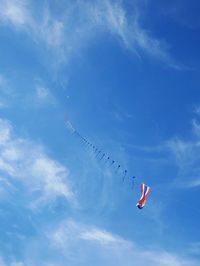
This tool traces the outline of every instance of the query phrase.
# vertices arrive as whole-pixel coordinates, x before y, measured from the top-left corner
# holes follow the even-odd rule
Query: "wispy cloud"
[[[36,94],[38,98],[39,99],[43,100],[47,98],[49,96],[49,92],[48,89],[45,88],[41,86],[37,86],[36,89]]]
[[[56,103],[56,100],[52,93],[51,93],[50,89],[49,89],[45,86],[42,84],[37,84],[35,90],[35,98],[36,104],[43,105],[54,105],[55,107]]]
[[[131,246],[131,242],[125,240],[117,235],[115,235],[107,231],[94,226],[80,223],[72,219],[68,219],[68,220],[61,222],[57,229],[56,230],[52,232],[48,232],[47,235],[53,242],[52,241],[54,247],[60,249],[64,251],[66,245],[68,246],[67,242],[72,241],[78,243],[76,244],[80,244],[81,242],[86,244],[90,242],[98,245],[102,245],[104,247],[109,247],[109,248],[121,246],[121,248],[125,247],[127,248]]]
[[[0,197],[1,199],[7,197],[7,194],[9,194],[9,192],[13,190],[13,186],[12,185],[6,177],[0,176]]]
[[[124,47],[132,52],[137,56],[141,58],[144,53],[149,55],[156,59],[160,60],[167,65],[175,68],[179,68],[175,61],[171,57],[168,51],[168,47],[167,43],[158,39],[150,34],[150,30],[143,27],[141,23],[140,18],[141,11],[137,5],[137,2],[133,3],[134,9],[133,7],[129,16],[127,11],[124,7],[121,1],[114,1],[106,0],[100,1],[96,1],[83,4],[78,4],[76,9],[80,15],[79,17],[83,17],[83,23],[78,26],[80,33],[84,30],[87,32],[89,31],[91,36],[95,36],[94,33],[97,32],[97,33],[106,32],[110,34],[119,41]]]
[[[140,58],[146,54],[161,61],[167,65],[175,68],[179,68],[168,52],[168,47],[167,43],[158,39],[150,33],[150,29],[146,29],[142,26],[140,17],[141,11],[137,5],[137,0],[133,4],[130,16],[120,0],[113,1],[109,0],[101,0],[83,2],[79,1],[71,1],[67,4],[63,6],[63,11],[60,15],[59,19],[55,16],[54,12],[47,4],[41,7],[43,11],[38,13],[39,18],[37,21],[33,13],[32,2],[27,0],[0,0],[1,7],[0,16],[0,20],[5,24],[12,26],[16,29],[25,31],[37,42],[42,42],[54,49],[59,56],[59,61],[63,62],[72,55],[78,53],[84,47],[90,45],[97,36],[106,33],[111,35],[122,44],[122,46],[131,51]]]
[[[92,225],[82,224],[70,219],[62,223],[56,228],[54,232],[48,232],[47,234],[51,241],[52,245],[64,255],[67,259],[71,258],[71,265],[76,265],[79,260],[88,265],[93,265],[90,263],[94,260],[98,261],[99,264],[104,263],[104,265],[121,265],[132,265],[133,260],[136,265],[140,265],[142,266],[147,264],[151,266],[169,266],[173,265],[178,266],[193,266],[198,264],[195,262],[178,254],[169,252],[161,249],[155,249],[147,248],[144,250],[138,245],[117,235]],[[91,252],[92,256],[82,256],[88,252]]]
[[[20,84],[24,82],[22,79],[15,76],[13,74],[7,75],[0,74],[0,108],[10,108],[14,107],[18,104],[18,108],[30,108],[30,107],[34,108],[50,106],[55,107],[58,103],[56,98],[51,88],[50,88],[39,78],[35,78],[25,86]]]
[[[194,134],[193,138],[189,141],[183,140],[179,138],[175,138],[170,140],[166,143],[166,148],[170,151],[174,158],[175,162],[179,169],[178,178],[177,177],[176,182],[179,186],[186,187],[195,187],[200,186],[200,177],[199,173],[200,167],[199,169],[200,155],[199,157],[200,149],[200,127],[199,123],[195,120],[192,120],[192,130]]]
[[[62,21],[56,20],[56,19],[52,17],[48,8],[44,9],[43,22],[40,28],[39,36],[38,37],[42,36],[42,40],[46,41],[47,44],[53,47],[59,47],[62,45],[64,37],[64,26]],[[39,25],[35,26],[35,30],[38,30]]]
[[[112,1],[106,0],[104,1],[97,1],[96,5],[91,9],[91,13],[92,21],[98,26],[103,27],[114,36],[120,40],[126,48],[134,52],[137,56],[141,57],[143,52],[144,52],[168,64],[175,67],[168,53],[166,43],[159,40],[154,37],[146,30],[142,26],[140,22],[140,11],[135,1],[135,7],[132,11],[131,16],[128,16],[126,11],[123,7],[121,1]]]
[[[23,260],[17,260],[14,262],[12,257],[13,264],[6,265],[2,256],[2,265],[8,266],[15,265],[42,265],[46,266],[55,265],[59,266],[70,265],[74,266],[83,264],[88,266],[97,265],[116,265],[120,266],[125,265],[130,266],[133,264],[142,266],[146,265],[153,266],[195,266],[199,265],[198,260],[196,261],[174,251],[173,252],[161,248],[143,247],[136,241],[135,242],[124,238],[119,235],[92,224],[86,223],[70,218],[59,221],[53,223],[49,222],[45,224],[42,228],[38,228],[37,235],[27,241],[27,238],[19,241],[25,241],[25,248],[22,254],[23,256]],[[8,256],[7,259],[11,259]]]
[[[0,129],[1,133],[0,142],[0,169],[3,174],[15,179],[21,182],[25,185],[31,195],[36,195],[32,202],[32,206],[41,206],[49,203],[54,200],[58,197],[63,196],[71,205],[75,204],[75,198],[69,184],[69,172],[66,167],[65,167],[55,160],[51,159],[45,152],[44,148],[40,144],[40,146],[27,139],[13,137],[12,132],[12,127],[10,123],[6,120],[0,119]]]
[[[11,24],[18,29],[19,28],[23,27],[30,23],[30,18],[28,2],[24,0],[1,0],[0,3],[1,7],[0,12],[0,18],[4,23],[8,23]]]
[[[45,7],[42,14],[41,18],[36,20],[33,13],[33,6],[31,1],[27,0],[0,0],[1,9],[0,12],[0,20],[5,24],[9,25],[17,30],[24,31],[32,37],[36,42],[41,41],[52,47],[59,46],[61,45],[63,36],[63,25],[60,21],[53,18],[50,14],[49,9]],[[38,17],[41,12],[38,12]]]
[[[80,236],[81,239],[91,241],[96,241],[103,244],[104,245],[108,244],[108,245],[113,243],[117,243],[121,244],[126,241],[122,241],[119,237],[117,237],[108,232],[101,230],[100,230],[96,228],[92,228],[94,229],[87,230],[81,233]]]

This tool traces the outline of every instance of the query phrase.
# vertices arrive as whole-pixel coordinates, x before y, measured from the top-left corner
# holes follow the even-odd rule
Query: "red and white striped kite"
[[[141,185],[141,193],[142,195],[140,199],[137,203],[136,206],[140,209],[142,209],[145,205],[146,200],[150,192],[150,187],[149,187],[143,183]]]

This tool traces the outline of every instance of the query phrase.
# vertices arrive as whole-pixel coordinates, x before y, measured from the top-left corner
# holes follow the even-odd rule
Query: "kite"
[[[142,195],[140,199],[137,203],[136,206],[140,209],[142,209],[145,205],[146,200],[150,192],[150,187],[149,187],[143,183],[141,185],[141,193]]]
[[[67,116],[65,113],[65,123],[70,132],[74,135],[84,144],[92,151],[98,161],[104,161],[104,164],[108,164],[110,168],[115,168],[115,173],[116,175],[119,171],[120,174],[124,173],[122,177],[124,182],[128,174],[128,173],[127,169],[125,169],[119,164],[109,156],[107,156],[105,152],[96,147],[96,145],[95,145],[86,138],[81,135],[72,125],[70,121],[69,121]],[[143,183],[141,185],[141,193],[142,195],[140,199],[137,203],[136,206],[140,209],[141,209],[145,206],[146,200],[150,192],[150,187],[149,187]],[[134,186],[135,176],[131,176],[133,177],[130,177],[132,185],[133,188]]]

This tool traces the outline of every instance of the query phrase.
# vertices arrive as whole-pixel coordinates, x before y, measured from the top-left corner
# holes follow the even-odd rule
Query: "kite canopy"
[[[137,203],[136,206],[140,209],[141,209],[145,206],[146,200],[150,192],[150,187],[149,187],[143,183],[141,185],[141,193],[142,195],[140,199]]]

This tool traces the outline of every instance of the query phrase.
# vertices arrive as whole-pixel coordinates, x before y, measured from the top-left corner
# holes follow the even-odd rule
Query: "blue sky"
[[[199,173],[200,151],[200,109],[199,76],[200,58],[199,47],[200,35],[199,2],[194,0],[153,0],[128,1],[96,0],[91,1],[65,0],[40,1],[22,0],[0,0],[0,266],[53,266],[106,265],[167,266],[196,266],[200,264],[199,201],[200,177]],[[92,152],[70,133],[64,122],[65,111],[73,125],[81,134],[129,171],[126,180],[122,183],[123,171],[116,172],[116,167],[97,160]],[[151,194],[145,207],[141,212],[135,205],[140,196],[140,182],[146,182],[151,188]],[[132,175],[138,176],[133,186],[131,179]]]

